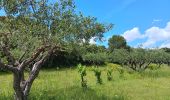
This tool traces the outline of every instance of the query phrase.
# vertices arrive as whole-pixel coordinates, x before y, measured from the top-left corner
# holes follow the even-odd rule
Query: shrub
[[[118,64],[108,63],[107,62],[107,66],[113,69],[113,70],[117,70],[118,67],[120,67],[122,66]]]
[[[83,56],[83,61],[90,64],[100,65],[104,64],[107,60],[108,55],[106,54],[108,53],[102,52],[98,53],[88,53],[84,55]]]
[[[113,69],[107,69],[107,77],[108,81],[111,81],[112,79],[112,75]]]
[[[102,84],[101,74],[101,70],[96,66],[95,68],[93,65],[92,69],[96,77],[97,81],[98,84]]]
[[[86,71],[86,67],[81,65],[80,63],[78,66],[78,71],[81,77],[81,86],[86,88],[87,86],[87,81],[85,79],[86,74],[87,75]]]
[[[120,77],[123,78],[124,76],[124,69],[122,67],[118,67],[117,70],[120,74]]]
[[[159,67],[157,64],[150,64],[148,67],[148,69],[152,70],[156,70],[160,68]]]
[[[110,53],[109,57],[109,61],[112,63],[116,63],[121,65],[121,66],[125,65],[128,61],[129,57],[128,59],[129,53],[126,49],[116,49],[111,53]]]

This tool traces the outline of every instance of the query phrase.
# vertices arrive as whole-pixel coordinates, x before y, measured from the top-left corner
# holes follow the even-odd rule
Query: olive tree
[[[106,62],[108,58],[108,54],[105,52],[100,52],[96,53],[88,53],[82,56],[84,62],[86,62],[90,64],[100,65],[105,63]]]
[[[110,25],[107,26],[98,22],[96,18],[92,17],[86,17],[81,14],[77,14],[75,11],[75,6],[73,0],[58,0],[54,3],[55,2],[51,3],[46,0],[0,0],[0,10],[3,10],[5,12],[5,16],[0,16],[0,27],[1,25],[0,34],[0,70],[9,71],[13,73],[13,85],[15,100],[27,100],[32,85],[34,81],[38,75],[42,65],[53,55],[57,55],[61,52],[70,51],[71,49],[71,45],[74,45],[76,43],[80,43],[84,40],[87,42],[93,37],[101,38],[105,32],[110,29]],[[26,77],[23,72],[27,69],[29,69],[29,75]]]
[[[136,71],[141,71],[147,68],[150,63],[152,63],[152,59],[153,61],[152,57],[151,52],[152,51],[140,48],[134,48],[136,49],[132,49],[129,51],[126,49],[114,49],[114,50],[111,54],[110,52],[110,56],[109,58],[110,62],[115,63],[117,63],[121,65],[122,66],[126,65],[128,67]]]
[[[84,48],[84,52],[82,52],[82,56],[81,54],[83,62],[85,62],[87,64],[92,64],[99,65],[103,64],[108,61],[108,53],[106,52],[106,48],[103,46],[98,46],[94,44],[87,44],[83,46]]]
[[[133,50],[129,52],[129,54],[128,63],[127,63],[130,68],[136,71],[142,71],[146,69],[149,65],[150,64],[152,63],[152,57],[154,56],[151,55],[151,51],[146,49],[138,48],[134,49],[131,49]]]
[[[114,49],[114,51],[113,52],[109,54],[109,61],[113,63],[117,63],[121,65],[122,66],[126,65],[129,59],[129,52],[125,49]]]
[[[159,67],[163,64],[168,64],[170,61],[170,54],[166,52],[164,51],[166,50],[160,49],[156,49],[152,51],[152,62],[158,65]]]

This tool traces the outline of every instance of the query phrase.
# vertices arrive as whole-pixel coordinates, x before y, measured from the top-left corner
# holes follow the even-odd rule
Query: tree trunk
[[[23,94],[19,95],[14,94],[14,100],[29,100],[27,98],[29,97]]]
[[[11,65],[7,65],[2,62],[1,63],[1,58],[0,61],[0,68],[6,70],[11,71],[13,74],[13,82],[14,96],[14,100],[28,100],[28,98],[32,85],[34,81],[38,75],[41,67],[44,63],[51,55],[52,54],[57,50],[55,49],[61,49],[56,46],[52,47],[46,52],[48,54],[40,54],[45,52],[43,51],[48,47],[50,46],[44,46],[42,47],[37,49],[37,51],[29,58],[25,60],[21,63],[14,64],[16,63],[13,62],[9,64]],[[31,64],[34,63],[32,69],[31,68],[30,73],[27,79],[25,81],[24,76],[24,71],[26,67],[27,67]],[[10,61],[7,62],[11,62],[11,60],[13,60],[16,62],[19,62],[14,60],[15,59],[13,58],[11,58],[10,53],[11,52],[7,52],[6,55],[11,59],[6,59]],[[39,60],[35,60],[38,58],[39,56]]]
[[[23,74],[20,73],[20,71],[16,71],[18,72],[14,73],[13,78],[14,76],[13,87],[15,92],[14,95],[14,99],[17,100],[27,100],[27,97],[28,96],[24,95],[23,89],[24,91],[23,86],[23,84],[22,77],[25,77],[21,75]]]
[[[39,61],[38,61],[34,64],[29,76],[28,75],[28,79],[26,81],[24,78],[24,69],[20,68],[22,69],[17,69],[14,73],[14,77],[13,86],[15,93],[14,95],[15,99],[16,100],[27,100],[28,98],[28,96],[30,92],[30,90],[34,81],[38,75],[41,67],[44,61],[44,58],[42,59]]]

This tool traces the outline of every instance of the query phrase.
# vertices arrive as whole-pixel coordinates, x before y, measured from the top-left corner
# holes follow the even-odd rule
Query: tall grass
[[[94,74],[91,70],[91,68],[87,68],[87,74],[86,78],[88,83],[88,88],[82,88],[80,82],[81,84],[81,80],[79,74],[76,69],[63,69],[55,70],[57,69],[43,70],[41,71],[39,76],[34,83],[29,98],[31,100],[169,100],[170,98],[170,68],[165,66],[160,69],[156,70],[146,70],[145,72],[141,73],[135,73],[137,72],[130,73],[127,71],[124,72],[124,78],[120,78],[120,74],[118,71],[114,70],[112,74],[113,78],[113,80],[109,81],[107,79],[107,72],[106,67],[101,67],[102,74],[101,76],[103,84],[101,85],[96,84],[96,78]],[[0,74],[0,100],[12,100],[13,98],[12,80],[12,76],[9,72],[8,74],[3,74],[5,75]]]

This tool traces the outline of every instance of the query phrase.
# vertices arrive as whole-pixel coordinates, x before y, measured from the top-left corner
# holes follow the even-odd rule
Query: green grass
[[[170,100],[170,68],[166,66],[164,66],[160,69],[156,70],[145,70],[147,71],[141,73],[131,72],[125,71],[124,75],[120,79],[120,75],[118,71],[114,71],[113,74],[113,80],[111,81],[107,81],[106,67],[101,67],[102,71],[102,75],[101,75],[103,83],[102,85],[96,84],[96,78],[94,74],[89,67],[87,70],[87,76],[86,76],[88,88],[84,90],[81,86],[79,72],[78,74],[77,69],[65,69],[55,70],[57,69],[43,70],[41,71],[39,76],[34,83],[29,97],[30,100]],[[0,100],[12,100],[13,98],[12,79],[12,75],[8,73],[9,74],[0,74]]]

